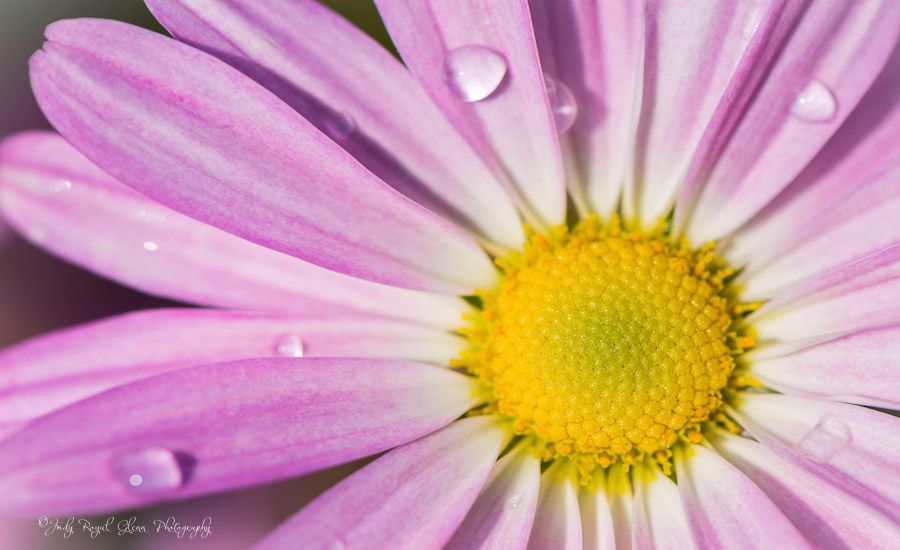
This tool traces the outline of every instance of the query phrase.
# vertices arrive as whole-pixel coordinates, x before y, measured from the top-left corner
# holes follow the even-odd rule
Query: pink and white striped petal
[[[635,497],[633,517],[633,529],[631,547],[635,550],[661,550],[667,548],[694,548],[693,540],[677,487],[671,479],[657,472],[651,481],[642,480],[635,484]]]
[[[460,420],[437,432],[388,453],[344,480],[318,498],[283,524],[259,544],[260,549],[328,548],[394,548],[411,549],[440,548],[450,538],[465,516],[488,477],[507,435],[490,417],[481,416]]]
[[[610,498],[603,486],[596,489],[582,489],[579,496],[579,506],[581,519],[583,547],[587,549],[602,550],[615,550],[617,546],[617,537],[616,524],[611,507]],[[625,539],[630,541],[630,529],[627,529]]]
[[[737,410],[741,423],[752,436],[779,454],[859,498],[900,522],[900,477],[897,470],[897,458],[900,454],[900,419],[891,415],[855,405],[775,394],[743,394]]]
[[[577,487],[571,476],[562,468],[556,467],[543,472],[540,482],[540,492],[536,514],[528,543],[528,550],[582,550],[582,530]]]
[[[386,286],[333,272],[250,242],[173,211],[123,185],[94,165],[58,135],[48,132],[29,132],[11,136],[0,143],[0,208],[6,219],[35,244],[94,272],[146,292],[183,301],[229,308],[301,311],[305,313],[356,310],[414,320],[444,328],[457,328],[466,305],[457,298]]]
[[[530,8],[543,71],[561,86],[572,93],[574,105],[565,101],[565,94],[557,90],[554,112],[560,117],[574,116],[574,124],[560,137],[568,181],[576,206],[585,211],[585,203],[605,217],[611,215],[617,206],[631,157],[637,116],[637,91],[640,81],[640,56],[642,49],[642,10],[636,2],[597,2],[593,0],[529,0]]]
[[[518,247],[523,240],[521,225],[510,198],[482,160],[441,114],[405,67],[398,60],[366,34],[318,2],[311,0],[288,3],[274,0],[253,1],[153,0],[146,2],[156,17],[174,36],[228,62],[279,96],[381,179],[414,200],[507,247]]]
[[[812,548],[805,538],[765,493],[740,471],[713,451],[699,445],[691,448],[691,453],[677,461],[678,486],[687,519],[696,547],[700,549],[742,548],[751,549],[786,548],[795,549]]]
[[[437,0],[377,0],[376,4],[393,41],[407,65],[437,105],[460,132],[499,171],[509,175],[527,206],[546,224],[553,225],[564,222],[566,208],[565,177],[553,115],[548,99],[527,2],[520,0],[474,0],[462,10],[458,5]]]
[[[853,496],[842,491],[806,469],[778,455],[758,442],[730,434],[724,433],[713,440],[715,447],[729,462],[737,467],[759,487],[802,532],[807,539],[818,548],[844,547],[849,548],[877,548],[889,546],[900,537],[897,523]]]
[[[534,519],[538,500],[540,481],[540,463],[523,444],[496,463],[486,484],[451,540],[443,547],[447,550],[466,549],[497,549],[522,550],[526,548]]]
[[[55,22],[46,29],[48,41],[31,59],[32,86],[41,107],[54,126],[93,162],[123,182],[174,209],[249,240],[342,273],[402,287],[460,294],[492,284],[496,275],[486,255],[465,232],[393,190],[273,94],[238,71],[207,54],[156,33],[118,22],[86,19]]]
[[[200,365],[261,357],[362,357],[403,359],[443,364],[456,355],[463,344],[459,338],[446,332],[399,320],[351,312],[322,315],[256,313],[194,309],[169,309],[127,314],[44,335],[0,352],[0,429],[13,427],[113,387],[166,372]]]
[[[893,2],[782,2],[769,2],[762,19],[701,143],[679,200],[676,227],[681,228],[688,222],[686,234],[692,242],[699,243],[723,237],[750,219],[790,183],[814,157],[842,124],[878,76],[896,45],[900,28],[900,4]]]
[[[404,361],[339,358],[270,358],[238,361],[184,369],[132,382],[69,406],[33,422],[0,443],[0,507],[8,512],[29,515],[98,512],[244,487],[311,472],[381,452],[441,428],[476,403],[473,382],[452,370]]]
[[[900,325],[894,324],[888,326],[869,328],[781,355],[769,356],[759,359],[749,359],[751,374],[766,386],[784,393],[821,398],[863,405],[900,410],[900,379],[895,375],[900,369]]]

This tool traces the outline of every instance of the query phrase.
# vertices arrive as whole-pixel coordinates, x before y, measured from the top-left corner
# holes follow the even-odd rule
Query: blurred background
[[[0,549],[163,548],[246,548],[318,494],[356,468],[357,464],[270,486],[141,510],[114,514],[117,521],[136,515],[144,525],[173,516],[182,524],[199,524],[207,516],[212,518],[211,535],[206,539],[176,539],[173,535],[155,534],[125,536],[107,535],[92,540],[80,532],[65,540],[57,534],[47,538],[38,524],[38,518],[10,518],[0,516]],[[173,304],[140,293],[101,278],[49,255],[12,233],[0,220],[0,348],[47,331],[127,311]],[[0,138],[22,130],[49,127],[32,96],[28,80],[27,61],[31,54],[42,46],[44,27],[55,20],[78,17],[97,17],[122,20],[164,33],[140,0],[0,0]],[[385,45],[389,42],[371,0],[322,0],[324,4],[341,13]],[[107,516],[93,519],[99,523]]]

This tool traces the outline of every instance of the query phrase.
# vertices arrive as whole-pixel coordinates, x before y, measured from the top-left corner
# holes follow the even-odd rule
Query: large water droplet
[[[184,482],[184,473],[176,455],[170,450],[158,447],[153,447],[122,455],[113,463],[113,472],[121,481],[124,488],[130,492],[144,494],[150,494],[174,490],[182,486]]]
[[[143,244],[143,248],[147,251],[152,252],[157,251],[159,247],[157,243],[153,241],[145,241]]]
[[[544,75],[546,88],[550,105],[554,118],[558,134],[563,134],[569,130],[575,122],[578,111],[578,107],[573,93],[565,84],[551,77]]]
[[[446,85],[457,98],[465,102],[475,102],[485,99],[495,92],[505,77],[507,70],[507,63],[503,56],[494,50],[484,46],[476,45],[470,45],[457,48],[448,52],[444,61],[444,77]]]
[[[275,347],[275,352],[279,355],[285,357],[302,357],[304,353],[303,341],[297,335],[283,335],[276,340]]]
[[[850,445],[852,438],[850,430],[842,421],[827,414],[819,419],[815,426],[796,443],[796,450],[804,456],[821,463],[826,463],[838,453]]]
[[[837,109],[837,104],[833,95],[826,85],[817,80],[812,80],[797,96],[791,107],[791,112],[800,119],[809,122],[825,122],[831,119],[834,115]]]
[[[351,135],[356,130],[356,124],[353,118],[349,115],[345,113],[337,113],[325,120],[324,127],[326,134],[336,141],[342,141]]]
[[[765,14],[766,8],[765,4],[757,3],[749,8],[745,17],[741,35],[747,40],[751,39],[758,29]]]

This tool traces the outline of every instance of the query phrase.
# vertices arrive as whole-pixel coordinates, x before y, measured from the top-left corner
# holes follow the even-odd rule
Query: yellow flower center
[[[620,461],[627,466],[648,456],[666,467],[672,446],[679,440],[699,442],[703,425],[722,403],[722,394],[735,368],[734,355],[753,341],[735,332],[735,307],[726,296],[724,281],[731,273],[707,246],[694,252],[685,244],[672,242],[660,231],[650,235],[623,231],[616,221],[603,228],[596,218],[587,218],[573,229],[557,228],[548,235],[531,235],[524,250],[497,261],[504,275],[497,288],[479,294],[483,305],[464,332],[472,345],[459,361],[481,380],[490,393],[488,410],[509,418],[516,433],[533,437],[547,460],[566,456],[578,458],[588,470]]]

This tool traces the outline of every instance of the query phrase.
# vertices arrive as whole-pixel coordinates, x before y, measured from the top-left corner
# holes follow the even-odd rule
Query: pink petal
[[[729,462],[736,466],[767,494],[767,495],[817,548],[878,548],[888,546],[900,536],[897,524],[863,502],[844,492],[803,468],[777,455],[763,445],[749,439],[729,434],[723,434],[714,440],[715,447]]]
[[[782,342],[809,339],[814,341],[827,339],[831,336],[855,332],[865,328],[891,324],[900,321],[900,243],[849,264],[803,281],[779,293],[753,316],[752,323],[762,341]]]
[[[481,416],[458,421],[438,432],[392,451],[357,472],[331,489],[282,525],[260,544],[260,548],[321,548],[330,547],[353,548],[440,548],[452,535],[467,513],[487,478],[506,437],[505,431],[496,426],[490,417]]]
[[[553,117],[548,101],[527,2],[512,0],[473,0],[463,10],[456,4],[433,0],[377,0],[376,4],[393,41],[407,65],[437,105],[464,136],[477,147],[480,153],[510,175],[527,204],[543,221],[551,225],[564,222],[566,208],[565,179]],[[498,54],[504,59],[507,71],[496,90],[484,100],[468,103],[461,101],[448,84],[445,64],[448,54],[461,47],[479,48],[494,58]]]
[[[728,256],[736,265],[746,264],[743,277],[744,295],[765,298],[778,288],[791,284],[817,272],[833,268],[893,243],[900,234],[897,224],[900,195],[895,184],[899,168],[896,137],[900,132],[900,110],[896,82],[900,81],[900,49],[897,49],[885,69],[855,110],[826,146],[789,187],[746,226],[742,228],[729,243]]]
[[[784,393],[817,397],[869,406],[900,409],[900,381],[896,374],[900,369],[900,325],[894,325],[867,329],[782,355],[751,360],[751,374],[769,387]]]
[[[900,419],[891,415],[854,405],[774,394],[747,394],[742,397],[739,409],[742,424],[754,437],[774,451],[899,520],[900,514],[900,477],[896,471],[900,454]]]
[[[738,469],[721,458],[717,453],[701,446],[691,448],[691,454],[678,461],[678,486],[689,525],[697,547],[702,549],[737,548],[789,548],[794,549],[811,548],[808,542],[790,521],[766,495]]]
[[[200,304],[251,309],[317,311],[352,308],[381,314],[409,318],[447,328],[458,328],[465,305],[460,299],[385,286],[329,271],[244,240],[169,209],[119,183],[90,162],[58,135],[47,132],[30,132],[13,136],[0,143],[0,206],[4,215],[21,233],[43,247],[75,263],[120,282],[154,294]]]
[[[459,338],[448,333],[404,321],[350,312],[325,315],[268,314],[192,309],[171,309],[128,314],[49,334],[0,352],[0,426],[24,422],[105,390],[131,381],[182,368],[232,360],[282,355],[307,356],[397,358],[444,364],[458,353],[463,344]]]
[[[878,76],[895,46],[900,30],[900,4],[893,2],[817,2],[807,3],[787,1],[770,4],[700,145],[679,201],[678,227],[682,227],[694,198],[702,190],[693,210],[687,232],[691,242],[701,242],[722,237],[748,220],[789,184],[835,133]]]
[[[632,547],[636,550],[649,550],[667,548],[693,548],[690,530],[676,485],[671,479],[657,473],[651,482],[640,478],[635,484],[635,498]]]
[[[528,544],[528,550],[581,550],[582,544],[581,519],[578,498],[578,490],[573,480],[568,476],[562,477],[561,468],[554,468],[547,471],[541,476],[540,491],[536,514]]]
[[[154,15],[173,35],[228,62],[278,95],[379,177],[414,200],[479,231],[484,236],[510,247],[518,247],[523,239],[520,222],[511,201],[492,173],[437,109],[402,64],[374,40],[317,2],[241,1],[207,2],[195,0],[152,0],[147,3]]]
[[[448,369],[407,362],[385,360],[313,358],[274,358],[239,361],[185,369],[135,381],[42,417],[0,443],[0,491],[2,508],[26,515],[97,512],[248,486],[301,474],[361,458],[402,444],[442,427],[477,402],[470,380]]]
[[[44,112],[61,133],[94,162],[125,183],[172,208],[257,243],[343,273],[403,287],[464,294],[493,283],[495,273],[485,254],[465,233],[390,188],[278,98],[236,70],[206,54],[158,34],[121,23],[97,20],[60,21],[47,28],[48,43],[31,60],[32,87]]]
[[[540,482],[540,463],[526,446],[520,445],[518,449],[510,452],[495,464],[490,477],[462,523],[444,549],[524,549],[528,543],[537,504]]]
[[[632,155],[636,115],[635,99],[640,75],[638,70],[642,36],[642,11],[636,2],[597,2],[593,0],[529,0],[543,71],[570,89],[574,97],[577,113],[572,128],[560,137],[571,193],[579,207],[587,198],[594,210],[608,217],[618,205],[623,181]]]
[[[583,547],[599,550],[615,550],[617,546],[617,539],[624,542],[630,540],[630,528],[619,521],[618,528],[624,531],[624,537],[617,531],[617,522],[610,502],[611,498],[603,487],[595,489],[582,489],[579,499],[579,504],[582,528]]]

